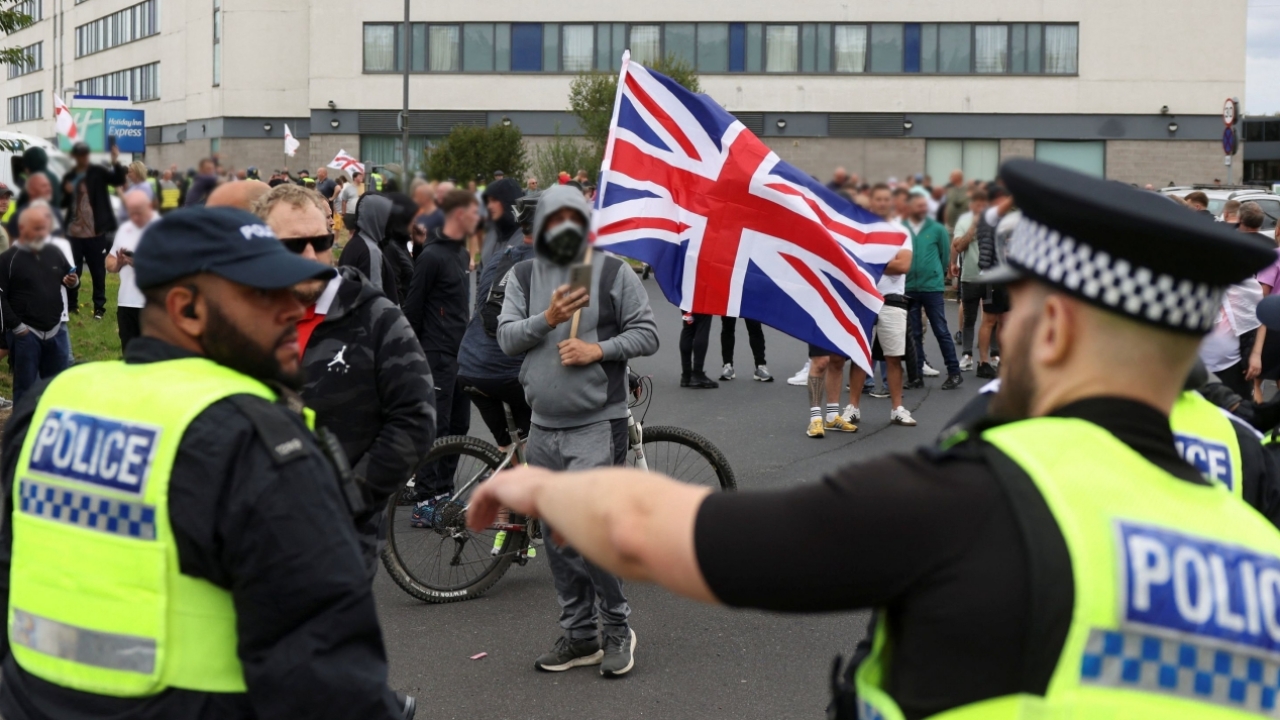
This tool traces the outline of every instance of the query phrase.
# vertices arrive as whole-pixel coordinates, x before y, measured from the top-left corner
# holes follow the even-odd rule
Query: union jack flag
[[[884,269],[905,242],[905,232],[847,201],[782,160],[710,97],[689,92],[671,79],[629,61],[625,54],[592,224],[596,247],[647,262],[667,298],[686,312],[755,319],[805,341],[845,354],[865,369],[870,369],[870,333],[884,300],[876,288]]]

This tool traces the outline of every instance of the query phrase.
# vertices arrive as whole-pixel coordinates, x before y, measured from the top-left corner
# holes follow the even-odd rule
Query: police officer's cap
[[[1006,283],[1025,278],[1036,280],[1107,310],[1166,329],[1192,334],[1206,334],[1215,323],[1225,287],[1247,278],[1276,261],[1275,245],[1189,210],[1157,194],[1116,182],[1101,180],[1049,164],[1020,159],[1007,162],[1001,167],[1001,177],[1023,215],[1009,242],[1005,265],[981,275],[980,282]]]
[[[280,289],[311,279],[328,279],[335,275],[333,268],[290,252],[263,221],[248,212],[230,207],[197,207],[170,213],[148,227],[138,244],[134,258],[136,284],[143,290],[164,285],[185,277],[203,273],[211,273],[238,284],[261,289]]]

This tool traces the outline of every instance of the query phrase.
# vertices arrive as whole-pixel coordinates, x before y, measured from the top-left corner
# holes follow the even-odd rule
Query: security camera
[[[328,102],[328,106],[331,111],[332,111],[336,110],[337,106],[335,102],[331,100],[329,101]]]
[[[1161,107],[1160,112],[1163,115],[1167,115],[1170,111],[1168,106],[1166,105],[1165,105]]]

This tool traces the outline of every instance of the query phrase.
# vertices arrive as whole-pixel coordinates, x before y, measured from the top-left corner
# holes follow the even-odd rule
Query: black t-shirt
[[[1069,626],[1074,589],[1065,542],[1055,523],[1045,522],[1038,536],[1038,557],[1050,559],[1035,589],[1031,588],[1028,555],[1012,503],[987,463],[973,452],[944,452],[926,449],[846,466],[819,482],[783,491],[710,495],[698,510],[694,544],[700,568],[714,594],[727,605],[797,612],[813,612],[877,607],[885,609],[894,650],[886,686],[909,720],[928,716],[969,703],[1018,692],[1043,693]],[[1053,414],[1095,422],[1180,481],[1208,483],[1177,454],[1167,419],[1154,408],[1129,400],[1102,398],[1075,402]],[[742,552],[741,529],[762,526],[787,542],[761,544]],[[1053,588],[1048,607],[1033,630],[1029,599],[1043,587]],[[1049,512],[1036,491],[1032,513]]]

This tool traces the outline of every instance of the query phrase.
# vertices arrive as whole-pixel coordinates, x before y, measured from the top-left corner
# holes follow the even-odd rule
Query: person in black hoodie
[[[342,267],[336,277],[327,281],[306,281],[294,287],[294,293],[307,309],[298,327],[305,381],[301,394],[307,405],[315,411],[317,425],[329,428],[338,437],[373,510],[355,521],[370,578],[376,570],[377,548],[386,499],[403,485],[435,439],[434,394],[431,371],[418,341],[400,309],[352,267]],[[324,264],[333,264],[332,233],[323,209],[325,201],[316,191],[285,183],[258,200],[253,208],[291,251]]]
[[[445,195],[440,205],[445,215],[445,223],[430,236],[417,260],[404,311],[426,354],[435,386],[437,436],[466,435],[470,426],[470,401],[457,380],[459,350],[469,318],[470,277],[466,238],[474,229],[479,219],[478,203],[475,194],[462,190],[454,190]],[[427,501],[451,492],[456,459],[450,462],[423,464],[415,475],[415,491],[420,500]]]
[[[119,150],[115,144],[111,146],[111,168],[90,164],[90,149],[86,143],[81,142],[74,145],[71,153],[76,165],[64,176],[62,204],[67,209],[65,221],[66,232],[72,248],[73,260],[78,277],[87,263],[93,282],[94,319],[100,320],[106,312],[106,282],[105,257],[111,246],[110,236],[119,226],[108,192],[109,186],[124,186],[128,169],[118,163]],[[72,289],[68,294],[68,311],[78,313],[78,291]]]
[[[517,238],[518,243],[523,235],[517,236],[519,228],[512,209],[515,203],[524,193],[517,182],[508,178],[504,178],[489,185],[481,196],[488,213],[488,226],[482,241],[480,267],[487,265],[495,255],[501,255],[512,238]]]
[[[368,193],[360,197],[355,213],[356,223],[354,232],[344,248],[338,262],[339,267],[354,267],[367,277],[373,286],[399,305],[404,305],[406,288],[400,285],[402,270],[397,267],[397,254],[388,251],[390,246],[388,228],[395,213],[395,205],[391,199],[380,194]]]

